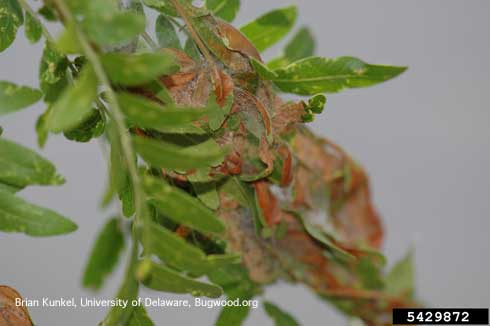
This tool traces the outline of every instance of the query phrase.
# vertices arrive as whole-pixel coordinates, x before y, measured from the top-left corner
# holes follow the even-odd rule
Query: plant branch
[[[53,0],[60,13],[68,23],[73,23],[75,31],[83,52],[87,59],[93,67],[95,75],[100,83],[105,89],[109,106],[119,138],[123,158],[126,164],[134,195],[136,216],[134,226],[137,230],[147,224],[143,220],[145,217],[145,206],[143,192],[140,178],[138,172],[137,164],[134,159],[135,154],[125,121],[115,93],[107,76],[98,55],[91,45],[69,10],[66,6],[63,0]]]

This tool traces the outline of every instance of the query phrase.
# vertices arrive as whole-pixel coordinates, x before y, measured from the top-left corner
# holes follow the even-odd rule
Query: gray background
[[[384,219],[387,231],[385,250],[391,263],[412,247],[416,248],[417,286],[419,296],[435,306],[488,307],[490,302],[489,261],[490,240],[487,233],[490,228],[490,150],[489,72],[490,44],[490,2],[482,0],[376,1],[331,0],[327,1],[297,0],[300,11],[299,25],[308,24],[314,30],[319,44],[318,53],[325,56],[354,55],[373,63],[408,65],[410,69],[394,81],[372,88],[348,91],[329,97],[328,107],[312,126],[316,131],[335,140],[355,156],[367,169],[371,176],[376,204]],[[96,232],[108,214],[96,210],[104,187],[106,164],[97,143],[75,145],[59,137],[51,137],[43,153],[56,164],[68,181],[64,187],[26,190],[22,195],[37,203],[54,208],[75,219],[81,229],[70,236],[46,239],[33,239],[20,235],[0,234],[0,282],[13,286],[29,297],[92,296],[79,287],[81,271]],[[313,326],[321,324],[342,325],[344,319],[301,287],[278,285],[269,289],[266,296],[295,314],[304,325]],[[21,34],[14,46],[0,56],[0,79],[37,86],[36,70],[41,50],[41,45],[30,46]],[[38,308],[31,311],[39,326],[58,325],[96,325],[106,312],[102,309],[52,310]],[[39,105],[21,113],[1,118],[0,123],[5,129],[5,136],[35,148],[34,122],[43,108]],[[204,309],[189,310],[173,309],[151,312],[158,325],[211,325],[219,311]],[[237,24],[243,24],[266,10],[292,3],[280,0],[244,0]],[[246,325],[272,325],[259,308],[254,312]],[[120,270],[100,296],[109,298],[114,294],[121,275]]]

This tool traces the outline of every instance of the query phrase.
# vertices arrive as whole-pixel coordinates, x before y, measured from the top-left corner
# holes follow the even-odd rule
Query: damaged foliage
[[[272,11],[238,29],[230,25],[240,6],[239,0],[207,0],[202,8],[187,0],[134,0],[118,4],[108,0],[45,0],[42,15],[60,23],[66,28],[56,41],[50,36],[33,10],[22,0],[0,0],[0,50],[5,50],[13,41],[25,14],[29,41],[37,41],[41,31],[46,43],[40,66],[40,90],[0,81],[0,114],[12,113],[43,99],[47,107],[35,126],[42,146],[50,133],[62,133],[70,140],[85,142],[103,135],[110,150],[110,178],[104,201],[105,206],[117,195],[121,202],[121,217],[111,218],[97,238],[83,278],[84,286],[98,290],[116,265],[126,242],[130,248],[125,275],[117,297],[123,299],[135,299],[141,286],[160,291],[198,296],[250,299],[261,295],[267,286],[278,281],[301,283],[346,314],[360,318],[368,325],[391,325],[391,308],[415,305],[411,259],[407,257],[388,273],[380,250],[383,240],[383,226],[372,202],[368,178],[363,168],[342,149],[330,141],[314,134],[305,124],[322,112],[327,101],[324,94],[340,92],[344,89],[371,86],[399,76],[406,68],[370,64],[353,57],[326,58],[314,56],[315,44],[311,31],[303,26],[292,38],[281,55],[266,63],[259,52],[271,47],[293,29],[297,14],[296,6]],[[62,180],[49,162],[23,147],[7,140],[0,140],[0,230],[35,235],[52,235],[71,232],[77,227],[65,218],[51,211],[26,203],[14,193],[31,184],[60,184]],[[101,325],[152,325],[151,321],[142,307],[114,307]],[[220,315],[216,325],[242,325],[250,311],[243,307],[226,307]],[[268,301],[263,308],[277,325],[297,325],[296,318]],[[155,28],[157,43],[144,31],[145,19],[142,4],[159,13]],[[281,93],[291,93],[308,97],[293,101],[282,100]]]

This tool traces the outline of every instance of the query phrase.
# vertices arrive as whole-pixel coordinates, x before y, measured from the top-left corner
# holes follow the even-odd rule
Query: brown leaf
[[[230,210],[220,209],[219,215],[226,224],[226,239],[229,244],[231,251],[240,253],[242,256],[243,263],[247,269],[252,280],[258,283],[269,283],[276,279],[280,272],[278,260],[270,254],[268,249],[269,245],[267,241],[261,238],[256,237],[255,227],[253,221],[250,210],[242,208],[235,208]]]
[[[231,25],[221,20],[216,20],[216,24],[218,32],[225,41],[229,49],[239,52],[255,59],[262,62],[261,56],[258,51],[252,43],[237,29]]]
[[[292,181],[293,177],[293,164],[292,155],[290,150],[288,146],[284,144],[280,144],[277,150],[277,151],[283,160],[283,168],[282,166],[280,185],[282,187],[286,187],[290,185]]]
[[[330,214],[336,229],[342,240],[350,244],[356,244],[362,242],[371,247],[378,248],[382,245],[383,235],[383,230],[380,218],[375,211],[371,202],[368,179],[364,171],[337,145],[327,140],[318,139],[305,129],[301,129],[294,138],[294,149],[298,158],[307,169],[298,169],[295,181],[295,190],[296,194],[295,205],[309,204],[309,194],[314,193],[318,184],[307,181],[321,178],[330,188]]]
[[[269,188],[270,184],[265,180],[261,180],[253,183],[257,198],[259,206],[260,207],[265,220],[268,226],[273,226],[279,224],[281,221],[281,212],[278,200],[276,198],[272,193]]]
[[[299,102],[297,103],[289,103],[281,105],[279,109],[275,110],[272,119],[272,127],[276,135],[282,135],[290,131],[292,127],[299,123],[303,121],[302,117],[306,114],[305,109],[303,102]]]
[[[224,106],[227,98],[233,93],[234,89],[234,84],[232,79],[227,73],[219,69],[215,68],[211,70],[215,88],[215,92],[217,103],[222,107]]]
[[[0,285],[0,326],[32,326],[32,322],[29,315],[28,311],[26,307],[22,305],[16,304],[16,300],[22,300],[22,298],[18,292],[8,286]]]

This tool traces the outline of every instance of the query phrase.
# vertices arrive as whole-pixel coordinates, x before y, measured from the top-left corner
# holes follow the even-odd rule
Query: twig
[[[145,205],[140,177],[139,177],[137,165],[134,159],[135,154],[122,111],[120,107],[115,93],[101,63],[99,57],[78,25],[63,0],[53,0],[60,13],[68,23],[73,23],[74,29],[81,46],[83,52],[87,59],[91,64],[94,70],[96,76],[101,85],[105,88],[109,106],[114,122],[115,127],[118,133],[122,151],[122,155],[126,164],[134,195],[136,216],[134,226],[136,230],[145,226],[144,219],[146,215],[145,209]],[[142,240],[150,239],[144,236]]]

